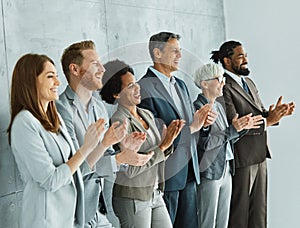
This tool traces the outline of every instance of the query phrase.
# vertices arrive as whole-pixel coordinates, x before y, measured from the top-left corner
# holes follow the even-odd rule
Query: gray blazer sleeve
[[[26,175],[29,175],[22,178],[32,178],[43,188],[48,191],[56,191],[63,186],[70,183],[72,176],[71,170],[62,160],[60,165],[54,165],[54,159],[58,160],[61,155],[57,149],[57,145],[51,143],[52,138],[50,134],[54,134],[45,130],[37,119],[28,111],[23,111],[18,114],[14,121],[11,132],[11,143],[12,151],[16,159],[21,174]],[[52,146],[47,147],[47,143]]]

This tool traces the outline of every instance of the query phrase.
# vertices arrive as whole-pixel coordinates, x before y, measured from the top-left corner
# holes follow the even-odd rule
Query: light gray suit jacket
[[[77,94],[73,91],[71,87],[67,86],[64,92],[60,95],[59,99],[56,103],[57,108],[59,112],[64,120],[75,147],[78,150],[84,142],[84,136],[89,125],[87,117]],[[85,191],[84,197],[85,201],[85,218],[86,222],[91,221],[94,217],[98,208],[98,201],[101,191],[101,186],[99,182],[100,177],[110,177],[115,174],[113,174],[112,163],[110,155],[108,151],[96,164],[96,170],[91,170],[88,165],[84,165],[80,168],[83,174]],[[97,119],[104,118],[108,127],[108,122],[109,122],[106,110],[99,95],[96,93],[94,93],[92,98],[95,103],[94,110],[95,115]]]
[[[70,168],[64,163],[68,160],[67,153],[63,149],[56,134],[45,130],[38,120],[28,111],[21,111],[14,120],[11,131],[11,147],[25,187],[23,193],[22,208],[20,220],[20,227],[31,228],[51,227],[60,228],[73,227],[75,216],[77,227],[83,227],[84,222],[83,189],[82,177],[79,169],[72,177]],[[61,121],[61,133],[71,149],[71,155],[76,152],[73,145],[72,141],[62,120]]]
[[[160,150],[158,146],[160,142],[160,134],[156,126],[155,121],[153,114],[149,111],[141,108],[137,108],[139,115],[145,120],[153,134],[153,138],[148,134],[145,142],[141,145],[140,151],[144,153],[154,151],[154,154],[150,160],[143,166],[130,166],[129,164],[127,171],[123,172],[118,172],[113,191],[113,197],[124,197],[134,199],[145,200],[150,200],[152,196],[154,188],[155,183],[157,180],[160,184],[160,188],[163,192],[163,182],[165,154]],[[124,106],[119,105],[117,111],[113,115],[111,119],[111,123],[118,121],[122,123],[125,117],[128,121],[129,125],[128,129],[128,133],[135,132],[146,132],[145,128],[142,125]]]

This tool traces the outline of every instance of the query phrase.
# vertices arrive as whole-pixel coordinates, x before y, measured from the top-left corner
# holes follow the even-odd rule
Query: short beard
[[[241,67],[237,68],[234,67],[233,69],[236,74],[239,75],[248,76],[250,74],[250,70],[247,68],[243,69],[239,68]]]

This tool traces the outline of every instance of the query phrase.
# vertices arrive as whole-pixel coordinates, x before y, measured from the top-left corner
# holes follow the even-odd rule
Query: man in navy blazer
[[[150,110],[154,115],[159,123],[168,125],[172,120],[179,119],[184,119],[187,125],[182,129],[181,133],[174,142],[175,151],[166,162],[164,199],[168,209],[174,227],[187,227],[198,228],[196,197],[196,185],[200,182],[195,133],[200,130],[207,118],[211,107],[207,105],[195,112],[185,83],[181,80],[171,75],[172,72],[178,70],[179,62],[181,58],[181,50],[179,44],[180,36],[169,32],[161,32],[151,37],[149,43],[149,51],[154,64],[150,66],[146,74],[139,81],[142,99],[140,107]]]

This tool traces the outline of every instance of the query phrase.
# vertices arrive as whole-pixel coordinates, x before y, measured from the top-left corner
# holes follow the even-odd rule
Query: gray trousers
[[[104,182],[103,193],[106,204],[107,216],[106,214],[108,221],[112,224],[114,228],[120,228],[120,224],[118,219],[114,212],[112,204],[112,191],[114,183],[114,182],[111,181],[114,179],[108,179],[104,178]]]
[[[227,228],[229,217],[230,204],[232,187],[232,177],[230,173],[230,169],[229,162],[227,162],[223,175],[219,180],[209,180],[201,177],[201,183],[197,186],[199,217],[199,228]]]
[[[109,222],[106,216],[106,215],[103,214],[98,211],[95,216],[93,220],[84,225],[84,228],[113,228],[112,224]]]
[[[118,197],[113,197],[113,205],[115,213],[119,217],[120,223],[122,228],[149,228],[153,227],[158,228],[172,228],[172,223],[162,196],[162,192],[159,190],[154,190],[153,194],[152,199],[148,201],[144,201],[133,199]]]

